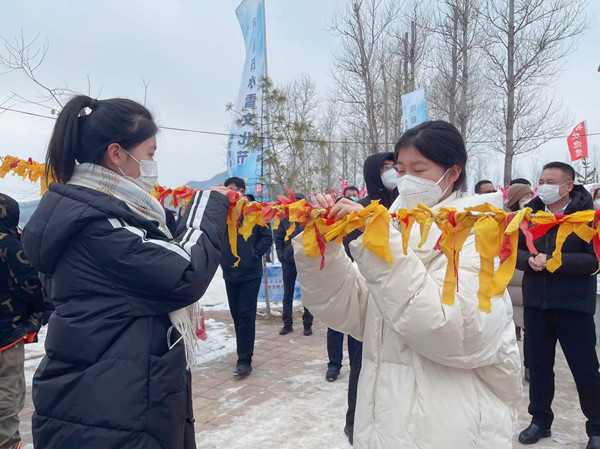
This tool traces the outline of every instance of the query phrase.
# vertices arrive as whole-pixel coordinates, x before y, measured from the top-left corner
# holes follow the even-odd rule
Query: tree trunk
[[[366,115],[369,138],[369,147],[371,155],[378,152],[378,140],[377,121],[375,103],[375,95],[373,83],[371,75],[371,62],[367,54],[365,44],[364,31],[359,4],[354,4],[354,12],[357,25],[357,34],[361,65],[361,75],[365,91],[365,97]]]
[[[263,282],[265,294],[265,299],[266,311],[267,317],[271,317],[270,302],[269,295],[268,282],[267,271],[267,267],[266,256],[262,256],[263,274]]]
[[[404,62],[403,60],[404,79],[405,93],[411,92],[410,88],[409,75],[409,62],[410,58],[409,51],[409,36],[407,31],[404,36],[403,43],[403,56]]]
[[[507,68],[507,101],[506,124],[506,139],[505,156],[504,179],[505,185],[508,185],[512,176],[512,165],[515,152],[514,147],[515,106],[515,75],[514,71],[515,45],[515,21],[514,0],[509,0],[508,30],[507,43],[507,57],[508,61]]]
[[[449,122],[456,126],[458,124],[457,117],[457,93],[459,56],[458,51],[458,9],[456,5],[453,5],[452,20],[452,63],[451,76],[449,90]]]
[[[468,108],[469,82],[469,47],[468,36],[469,26],[470,0],[465,0],[461,18],[462,36],[462,62],[461,85],[461,97],[459,117],[460,129],[461,134],[466,141],[467,138],[469,113]]]
[[[389,97],[388,99],[389,92],[387,74],[385,65],[382,61],[381,69],[383,84],[383,103],[384,109],[383,113],[384,137],[384,145],[387,145],[389,142],[389,126],[390,122],[389,111]]]
[[[399,63],[397,70],[395,78],[395,89],[394,108],[395,112],[394,115],[395,119],[394,124],[394,140],[396,140],[401,136],[402,132],[402,122],[403,118],[402,109],[401,96],[403,91],[401,67]]]
[[[411,23],[411,37],[410,60],[410,92],[414,91],[416,88],[416,64],[417,40],[416,21],[413,20]]]

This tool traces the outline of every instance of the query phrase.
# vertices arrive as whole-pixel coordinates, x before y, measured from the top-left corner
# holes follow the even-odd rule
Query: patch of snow
[[[244,447],[265,449],[300,448],[314,449],[320,447],[335,449],[346,449],[351,447],[343,432],[347,407],[347,377],[331,383],[325,381],[322,370],[312,370],[287,378],[284,382],[289,383],[290,392],[283,397],[274,397],[261,404],[247,407],[245,414],[235,418],[230,425],[220,427],[213,431],[208,431],[197,434],[198,447],[207,448],[230,449]],[[285,434],[285,440],[281,439]]]
[[[212,280],[205,293],[199,301],[200,305],[204,308],[205,311],[216,311],[229,310],[226,289],[221,267],[219,266]]]
[[[235,336],[229,330],[227,324],[209,318],[205,320],[207,336],[207,340],[198,342],[198,349],[196,357],[197,365],[205,364],[225,356],[236,350],[236,343]]]

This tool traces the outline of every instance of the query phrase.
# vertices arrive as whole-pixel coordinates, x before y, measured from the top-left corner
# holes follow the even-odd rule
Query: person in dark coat
[[[263,273],[262,257],[270,250],[273,240],[270,227],[255,226],[251,235],[247,241],[238,233],[237,238],[237,251],[240,258],[239,265],[235,267],[236,259],[232,253],[229,238],[225,239],[221,256],[221,265],[226,286],[229,306],[235,327],[238,359],[234,373],[235,377],[246,377],[252,372],[252,360],[254,348],[257,305],[259,291]],[[246,185],[243,179],[236,177],[225,180],[225,185],[229,190],[233,190],[244,196]]]
[[[373,201],[379,201],[381,205],[389,209],[399,194],[396,187],[397,172],[394,160],[394,154],[389,151],[370,155],[364,162],[363,173],[368,195],[357,202],[366,207]],[[353,442],[354,417],[356,405],[358,382],[362,364],[362,343],[349,335],[347,336],[350,368],[348,392],[348,409],[346,415],[346,423],[344,431],[352,445]],[[329,359],[328,368],[326,374],[326,380],[331,381],[336,380],[342,367],[343,334],[333,329],[328,329],[327,344]],[[360,231],[356,230],[345,238],[343,242],[348,257],[353,260],[349,247],[349,243],[360,236]]]
[[[165,209],[166,221],[167,228],[168,228],[172,235],[173,236],[177,235],[176,234],[177,226],[178,225],[177,220],[175,216],[177,214],[176,212],[169,209]]]
[[[533,256],[527,249],[525,238],[521,235],[518,254],[517,269],[524,271],[523,288],[524,319],[528,349],[530,380],[530,397],[529,412],[532,416],[531,425],[519,435],[519,441],[524,444],[533,444],[541,438],[549,437],[554,416],[551,407],[554,394],[554,365],[556,342],[560,343],[576,383],[582,410],[587,419],[586,429],[589,437],[588,449],[600,449],[600,378],[598,358],[595,349],[596,338],[593,317],[596,304],[596,275],[599,265],[591,243],[587,243],[573,233],[567,238],[562,249],[562,266],[552,273],[546,269],[546,262],[555,250],[558,229],[554,227],[533,243],[540,254]],[[556,214],[572,214],[580,211],[592,209],[592,198],[584,187],[574,184],[575,174],[571,166],[560,161],[545,165],[539,181],[538,196],[525,206],[536,212],[544,211]]]
[[[94,100],[86,96],[76,96],[66,104],[58,117],[48,151],[47,166],[57,181],[51,184],[23,232],[24,250],[34,266],[44,275],[46,288],[55,309],[49,320],[45,355],[34,377],[33,388],[34,415],[32,429],[35,447],[42,449],[84,448],[89,449],[192,449],[196,447],[191,392],[191,374],[186,368],[192,361],[185,355],[193,349],[186,344],[194,330],[185,308],[193,304],[204,294],[218,266],[229,206],[224,187],[196,193],[181,224],[179,240],[172,240],[166,226],[164,209],[148,192],[156,180],[155,150],[157,128],[149,111],[137,103],[126,99]]]
[[[274,230],[273,235],[278,258],[281,263],[284,289],[282,321],[284,325],[278,334],[285,335],[293,331],[293,301],[297,274],[291,239],[300,234],[304,228],[297,223],[294,230],[290,235],[287,241],[285,239],[287,233],[291,226],[290,220],[286,217],[280,221],[278,229]],[[312,335],[313,316],[307,308],[305,308],[302,317],[305,337]],[[293,194],[297,200],[306,199],[304,195],[300,193]]]
[[[398,193],[396,185],[397,179],[397,171],[394,160],[394,154],[390,152],[371,154],[365,161],[363,168],[364,179],[368,195],[358,201],[362,206],[368,206],[372,201],[379,200],[382,205],[389,208],[397,197]]]
[[[47,306],[44,297],[37,271],[31,265],[23,253],[20,234],[17,227],[20,213],[18,203],[8,195],[0,193],[0,380],[0,448],[16,448],[21,441],[19,430],[19,412],[23,409],[26,390],[24,371],[24,343],[33,342],[41,324],[42,316]]]
[[[179,209],[177,213],[176,225],[176,229],[178,228],[181,221],[182,221],[186,211],[186,207],[185,202]]]

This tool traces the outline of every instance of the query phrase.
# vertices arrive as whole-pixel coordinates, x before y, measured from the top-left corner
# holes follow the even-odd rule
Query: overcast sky
[[[11,39],[21,33],[30,38],[40,33],[39,43],[49,42],[48,54],[38,73],[39,78],[49,86],[68,86],[76,92],[87,94],[89,74],[92,96],[102,99],[120,96],[143,101],[144,87],[142,80],[149,82],[147,103],[159,125],[222,132],[228,132],[231,119],[224,107],[237,97],[244,58],[243,40],[234,11],[240,0],[173,0],[162,2],[134,0],[106,0],[93,2],[58,0],[50,2],[41,0],[3,1],[0,19],[0,36]],[[315,79],[324,96],[332,86],[330,58],[339,41],[326,29],[334,13],[345,0],[266,0],[268,74],[276,83],[287,82],[306,72]],[[176,187],[190,180],[204,180],[225,169],[225,138],[165,130],[160,132],[158,158],[161,184]],[[600,132],[600,74],[596,71],[600,63],[600,26],[597,19],[593,27],[578,42],[577,51],[570,57],[567,69],[557,81],[556,89],[573,118],[573,125],[585,119],[590,133]],[[7,112],[0,114],[0,153],[43,160],[53,124],[52,120]],[[0,103],[13,91],[34,98],[37,89],[19,73],[0,75]],[[22,200],[36,199],[39,191],[35,185],[9,178],[0,181],[0,189]],[[540,163],[557,158],[564,160],[567,150],[566,141],[551,142],[542,148],[536,162]],[[600,18],[600,0],[590,0],[590,13]],[[43,112],[39,107],[16,103],[15,109]],[[590,137],[590,144],[600,146],[600,136]],[[516,162],[525,166],[531,162],[529,158]]]

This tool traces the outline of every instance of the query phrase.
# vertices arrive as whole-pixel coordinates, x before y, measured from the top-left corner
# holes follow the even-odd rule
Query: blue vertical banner
[[[409,129],[414,127],[426,121],[426,108],[425,93],[423,89],[420,89],[401,96],[402,103],[403,123],[403,131],[405,132]]]
[[[267,283],[264,282],[264,277],[259,290],[258,301],[266,302],[265,287],[265,283],[268,287],[268,291],[269,301],[283,301],[284,293],[283,277],[281,264],[267,263]],[[293,298],[295,300],[301,300],[301,289],[298,280],[296,280]]]
[[[247,185],[246,192],[259,197],[266,196],[264,181],[261,177],[266,178],[266,166],[263,168],[263,151],[266,145],[266,139],[261,148],[257,148],[257,137],[261,136],[267,125],[263,119],[264,114],[261,91],[261,81],[267,77],[265,40],[264,0],[245,0],[236,8],[236,13],[244,38],[246,55],[243,72],[232,124],[227,146],[227,166],[229,175],[243,178]]]

